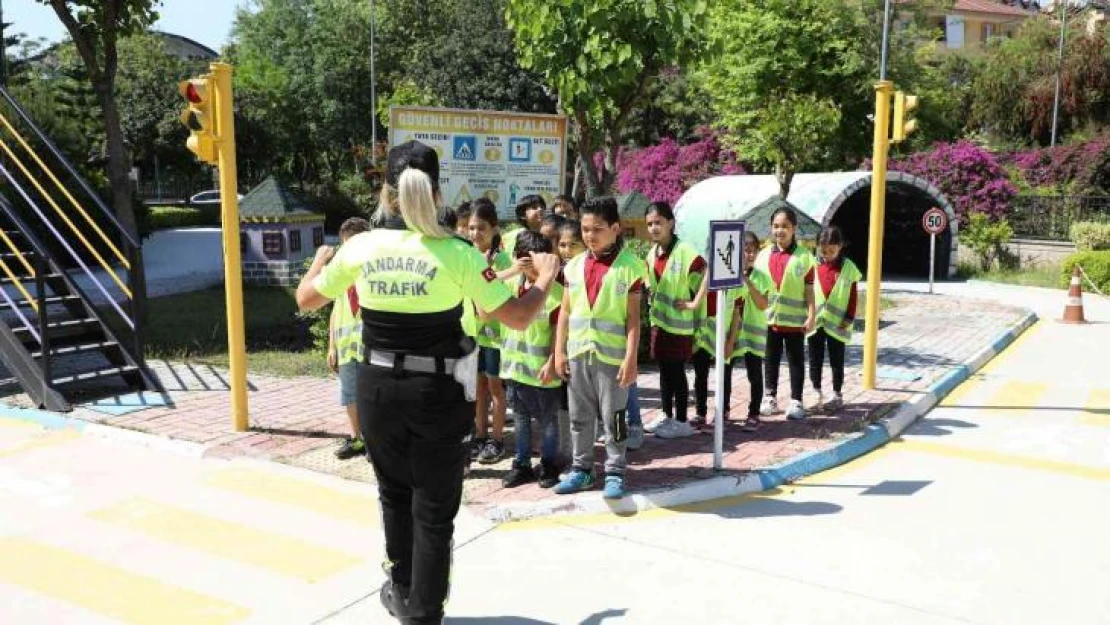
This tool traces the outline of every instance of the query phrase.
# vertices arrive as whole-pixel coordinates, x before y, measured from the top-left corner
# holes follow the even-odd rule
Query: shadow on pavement
[[[759,518],[826,515],[838,513],[844,509],[840,505],[824,502],[794,502],[763,495],[772,495],[782,492],[779,488],[757,496],[748,497],[734,504],[726,504],[719,508],[713,508],[707,505],[685,507],[680,509],[683,513],[713,514],[725,519]]]
[[[980,427],[978,425],[965,421],[955,419],[941,418],[930,418],[926,417],[913,426],[906,434],[914,435],[933,436],[947,436],[955,433],[956,429],[967,429]]]

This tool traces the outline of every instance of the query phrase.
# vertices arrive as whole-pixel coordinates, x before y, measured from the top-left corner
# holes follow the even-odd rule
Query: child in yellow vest
[[[741,429],[746,432],[756,432],[760,424],[760,406],[763,395],[763,360],[765,356],[767,333],[767,321],[765,313],[768,303],[768,297],[775,288],[772,279],[762,271],[755,268],[755,261],[760,249],[760,240],[754,232],[745,231],[744,249],[745,285],[738,291],[735,301],[735,306],[726,343],[726,351],[734,368],[742,363],[745,367],[750,387],[750,398],[747,416]]]
[[[820,234],[817,242],[820,259],[815,287],[815,298],[817,314],[815,327],[808,335],[810,381],[818,395],[818,406],[832,410],[839,408],[843,403],[842,393],[846,345],[850,343],[856,312],[858,296],[856,283],[864,276],[852,261],[842,256],[847,242],[838,226],[828,226]],[[822,372],[826,347],[828,352],[832,376],[833,394],[830,402],[825,403],[822,391]]]
[[[778,413],[777,392],[781,359],[785,347],[789,367],[791,399],[785,415],[788,419],[801,420],[807,416],[802,404],[805,362],[805,335],[813,329],[815,321],[815,304],[813,286],[816,262],[812,254],[796,241],[797,213],[789,207],[781,207],[772,214],[772,246],[761,251],[756,260],[756,267],[771,277],[775,285],[766,313],[768,320],[768,333],[765,364],[766,394],[761,407],[761,414],[769,415]]]
[[[358,297],[353,286],[348,289],[346,297],[335,299],[329,321],[327,361],[330,369],[338,374],[340,386],[340,403],[347,413],[352,435],[346,439],[334,455],[340,460],[346,460],[365,454],[365,444],[361,435],[357,409],[357,367],[363,356],[362,323]],[[367,220],[353,216],[342,223],[339,232],[341,246],[356,235],[371,230]]]
[[[479,373],[475,413],[475,438],[471,456],[481,464],[495,464],[504,457],[504,430],[506,414],[506,401],[504,388],[500,374],[500,340],[501,325],[479,310],[476,328],[476,340],[479,346]],[[486,198],[480,198],[471,203],[472,212],[469,222],[469,236],[476,248],[485,256],[490,267],[495,272],[509,269],[512,265],[510,258],[500,247],[499,223],[495,206]]]
[[[582,235],[588,251],[573,258],[563,270],[566,282],[557,331],[555,365],[557,373],[569,383],[570,412],[573,455],[572,469],[555,488],[556,494],[568,494],[590,489],[594,485],[593,467],[597,422],[600,417],[605,433],[606,451],[604,497],[616,499],[624,496],[627,441],[629,430],[626,409],[630,387],[637,378],[637,354],[640,331],[640,302],[644,274],[642,261],[620,243],[620,212],[615,198],[603,197],[587,201],[581,209]]]
[[[527,329],[520,331],[504,327],[502,331],[502,376],[508,383],[508,396],[515,414],[516,453],[511,470],[503,480],[503,485],[509,489],[537,479],[541,488],[550,488],[559,482],[557,456],[559,449],[558,413],[563,386],[554,369],[554,342],[559,310],[563,296],[563,287],[556,283],[551,285],[544,308]],[[552,253],[553,247],[547,238],[535,232],[523,231],[516,240],[515,261],[522,261],[522,275],[511,282],[517,293],[527,292],[537,275],[531,264],[531,253]],[[541,432],[539,472],[534,469],[531,461],[533,419]]]

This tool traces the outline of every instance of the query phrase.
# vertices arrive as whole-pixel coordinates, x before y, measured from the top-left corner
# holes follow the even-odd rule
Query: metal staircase
[[[7,91],[0,86],[0,362],[37,406],[56,411],[69,411],[73,404],[100,396],[157,388],[143,361],[142,321],[145,296],[141,243],[137,234],[125,227]]]

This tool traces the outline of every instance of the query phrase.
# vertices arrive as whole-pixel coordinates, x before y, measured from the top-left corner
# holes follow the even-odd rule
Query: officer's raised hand
[[[553,254],[531,252],[531,262],[538,274],[537,284],[542,280],[546,284],[557,277],[561,267],[561,262],[559,257]]]

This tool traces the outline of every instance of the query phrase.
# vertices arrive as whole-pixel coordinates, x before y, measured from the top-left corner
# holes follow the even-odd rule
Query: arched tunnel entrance
[[[938,206],[938,199],[925,190],[906,182],[888,181],[883,256],[883,276],[928,277],[930,238],[923,230],[922,217],[928,209]],[[870,222],[870,185],[866,184],[853,191],[835,211],[828,222],[841,228],[851,244],[846,254],[866,273],[867,267],[868,245]],[[935,277],[939,280],[949,279],[953,232],[949,229],[937,236],[935,262]]]

